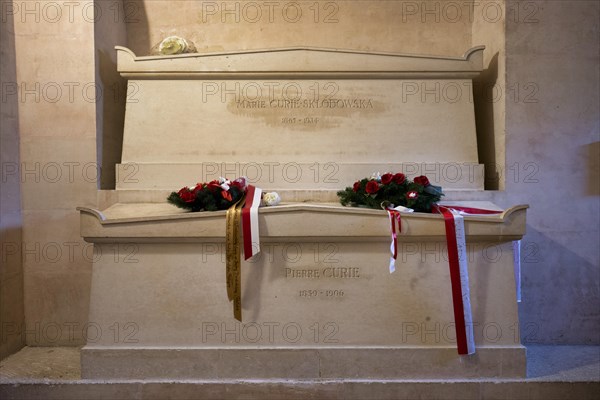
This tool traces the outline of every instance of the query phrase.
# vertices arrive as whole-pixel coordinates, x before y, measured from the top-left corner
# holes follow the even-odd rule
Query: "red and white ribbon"
[[[261,200],[262,189],[256,187],[248,184],[245,204],[242,210],[242,229],[245,261],[260,252],[260,242],[258,216],[258,210]]]
[[[392,273],[395,271],[395,262],[397,258],[397,238],[396,223],[398,226],[398,234],[401,230],[401,219],[399,211],[392,209],[387,209],[388,215],[390,221],[391,243],[390,249],[391,253],[390,261],[389,266],[389,272]]]
[[[500,211],[458,206],[447,206],[435,205],[433,211],[440,213],[444,217],[449,263],[452,295],[458,354],[475,354],[472,314],[470,300],[470,294],[464,220],[463,215],[490,215],[502,213]],[[389,268],[391,273],[395,271],[395,262],[398,254],[397,237],[401,230],[401,212],[412,212],[413,210],[402,207],[386,209],[390,221],[391,243],[390,249],[391,255]],[[516,241],[513,245],[515,266],[515,279],[517,286],[517,298],[520,302],[520,242]]]
[[[475,351],[472,316],[470,301],[470,295],[464,224],[463,215],[488,215],[501,213],[501,211],[489,210],[469,207],[453,206],[437,206],[433,207],[444,216],[446,231],[446,238],[448,251],[451,282],[457,344],[459,354],[473,354]]]
[[[397,240],[397,236],[401,231],[401,217],[400,212],[412,212],[415,210],[401,206],[394,208],[386,208],[390,222],[391,243],[390,248],[391,255],[390,259],[389,268],[389,272],[392,273],[395,271],[395,262],[397,259],[398,249]],[[395,229],[397,224],[397,230]]]
[[[450,273],[457,345],[459,354],[473,354],[475,350],[472,315],[470,301],[470,295],[468,271],[464,225],[464,220],[460,212],[446,207],[440,206],[436,208],[443,215],[445,223],[448,254]]]

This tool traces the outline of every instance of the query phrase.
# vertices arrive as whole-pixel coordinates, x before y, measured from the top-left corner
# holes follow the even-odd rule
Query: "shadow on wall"
[[[521,256],[522,270],[522,301],[519,305],[521,343],[526,344],[571,344],[600,345],[600,310],[598,306],[600,302],[599,282],[600,278],[598,267],[592,260],[596,257],[592,254],[586,259],[565,244],[573,242],[573,238],[561,240],[562,234],[558,234],[554,237],[535,229],[531,225],[527,225],[527,233],[522,242]],[[590,332],[596,332],[596,338],[590,338]],[[586,231],[572,234],[586,236]],[[553,310],[550,314],[547,310]]]
[[[600,142],[596,141],[585,146],[583,150],[584,156],[588,158],[587,179],[587,189],[585,194],[589,196],[596,196],[600,195],[600,183],[599,179],[600,163]]]
[[[100,189],[114,189],[116,180],[115,165],[120,162],[123,136],[124,116],[127,84],[125,80],[121,78],[116,69],[116,64],[106,50],[96,49],[96,62],[99,74],[100,84],[103,90],[102,103],[97,105],[96,113],[97,127],[98,162],[101,166]]]
[[[19,102],[17,85],[15,40],[13,16],[9,15],[0,25],[0,78],[3,90],[0,108],[0,165],[1,169],[0,210],[0,326],[1,330],[0,351],[0,359],[16,352],[25,345],[21,332],[24,320],[24,300],[22,254],[21,177],[19,120]]]
[[[126,13],[132,17],[126,20],[128,35],[132,35],[131,31],[135,33],[135,37],[128,37],[128,46],[136,55],[141,56],[149,55],[153,45],[150,41],[150,32],[147,12],[145,4],[147,0],[124,0],[124,8]],[[164,4],[167,10],[170,5],[168,1],[165,1]]]
[[[134,85],[130,85],[131,93],[127,94],[128,86],[127,81],[121,77],[117,70],[115,46],[128,46],[127,31],[134,24],[139,35],[149,41],[148,23],[143,1],[131,1],[123,0],[116,2],[108,2],[97,0],[99,7],[112,7],[101,14],[111,18],[99,18],[95,25],[96,78],[102,90],[102,101],[97,103],[96,109],[97,123],[97,153],[98,163],[101,167],[99,189],[107,190],[114,189],[116,184],[116,164],[121,162],[125,110],[127,103],[137,102]],[[118,13],[114,8],[119,7]]]
[[[494,124],[494,103],[496,102],[494,90],[498,77],[498,59],[499,55],[497,52],[492,58],[487,69],[484,69],[478,78],[474,79],[473,85],[477,137],[479,160],[480,163],[485,165],[485,190],[498,190],[500,187],[500,175],[497,168],[497,164],[501,164],[501,160],[496,160],[496,151],[495,140],[496,134]]]

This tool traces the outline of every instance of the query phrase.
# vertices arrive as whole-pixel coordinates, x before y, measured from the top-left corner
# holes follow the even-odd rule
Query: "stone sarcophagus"
[[[221,176],[246,176],[257,185],[287,193],[301,194],[295,200],[306,200],[307,192],[316,196],[313,200],[335,201],[335,192],[372,171],[403,171],[408,175],[426,174],[448,189],[483,189],[483,166],[478,163],[472,82],[482,69],[483,47],[476,47],[457,59],[314,49],[290,49],[204,55],[184,55],[172,57],[137,57],[128,49],[117,47],[119,72],[129,80],[129,86],[121,164],[118,169],[117,189],[170,189]]]
[[[396,273],[389,274],[390,228],[386,211],[343,207],[335,203],[335,192],[376,171],[402,171],[411,176],[425,174],[444,187],[449,201],[460,200],[460,192],[483,190],[483,168],[478,162],[471,84],[482,68],[482,47],[469,50],[461,59],[299,48],[205,55],[195,54],[164,57],[136,57],[130,50],[118,47],[118,69],[129,81],[122,163],[118,167],[117,190],[108,194],[102,210],[81,208],[81,235],[95,246],[89,321],[110,334],[91,336],[82,351],[82,375],[89,378],[273,379],[500,377],[525,375],[525,349],[520,344],[515,285],[513,243],[525,233],[526,206],[516,206],[491,216],[464,217],[476,354],[462,357],[457,352],[444,222],[440,214],[403,214]],[[242,264],[243,321],[234,320],[225,285],[225,211],[188,213],[166,203],[165,198],[172,189],[221,176],[232,178],[243,175],[262,189],[280,191],[284,204],[258,210],[262,252]],[[484,202],[457,203],[481,208],[498,209],[495,205]]]

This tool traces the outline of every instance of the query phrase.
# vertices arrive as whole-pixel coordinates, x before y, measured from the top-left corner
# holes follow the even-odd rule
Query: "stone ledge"
[[[192,213],[186,212],[166,203],[116,203],[102,211],[84,207],[77,208],[81,213],[81,234],[87,242],[115,241],[121,238],[127,241],[134,239],[139,242],[148,241],[196,241],[204,239],[225,239],[225,211]],[[259,216],[261,239],[293,239],[312,240],[319,238],[346,240],[370,239],[389,240],[389,224],[386,211],[347,207],[331,204],[300,203],[260,209]],[[527,205],[519,205],[510,208],[497,215],[477,216],[465,216],[465,229],[467,240],[485,241],[489,240],[502,241],[519,240],[525,233],[525,220]],[[402,232],[399,236],[400,241],[445,240],[445,227],[442,215],[421,213],[402,215]],[[490,202],[455,202],[450,204],[489,209],[500,209]]]
[[[126,47],[116,46],[118,70],[123,77],[134,79],[222,79],[248,79],[253,78],[272,79],[290,77],[297,79],[345,79],[355,79],[374,78],[385,79],[437,77],[452,78],[474,78],[483,70],[483,52],[486,46],[477,46],[466,51],[462,57],[439,57],[435,56],[364,52],[359,51],[308,47],[295,47],[206,54],[197,53],[167,56],[147,56],[139,57]]]

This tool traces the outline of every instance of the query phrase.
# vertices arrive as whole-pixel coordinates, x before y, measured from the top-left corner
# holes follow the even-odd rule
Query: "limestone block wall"
[[[27,345],[77,345],[82,339],[71,338],[67,331],[87,322],[88,294],[91,276],[91,263],[86,258],[84,242],[77,237],[78,219],[75,207],[82,203],[93,205],[96,200],[96,134],[93,23],[93,2],[85,1],[76,3],[71,19],[66,2],[58,2],[51,8],[44,2],[13,2],[16,56],[19,108],[22,204],[23,222],[23,250],[22,255],[24,275],[25,323],[23,334]]]
[[[102,94],[96,102],[96,124],[97,156],[98,162],[101,167],[99,171],[99,188],[104,189],[110,189],[115,187],[115,164],[120,163],[126,98],[127,83],[117,71],[115,45],[127,44],[126,26],[125,22],[128,18],[122,1],[96,1],[97,15],[101,15],[94,24],[95,67],[95,83]]]
[[[419,2],[358,0],[354,1],[277,1],[273,2],[215,1],[152,1],[136,0],[128,2],[129,11],[134,17],[128,27],[128,45],[137,55],[148,54],[150,48],[169,35],[176,34],[191,39],[200,52],[212,52],[295,46],[307,46],[404,53],[419,53],[454,56],[462,54],[471,42],[472,0],[449,7],[442,1],[424,5]]]
[[[19,161],[17,174],[22,198],[13,208],[20,206],[22,223],[17,224],[22,242],[19,251],[23,269],[23,283],[12,282],[8,290],[2,281],[2,297],[11,296],[10,310],[18,310],[18,291],[24,298],[24,320],[18,336],[28,345],[79,345],[85,342],[91,275],[92,248],[79,237],[79,215],[74,207],[84,204],[95,206],[100,179],[100,166],[97,148],[97,106],[104,97],[113,95],[101,89],[96,74],[97,51],[94,32],[96,24],[108,30],[120,21],[109,7],[119,5],[121,2],[67,1],[48,2],[42,1],[20,2],[2,1],[3,30],[5,20],[14,22],[14,55],[5,58],[16,64],[16,76],[12,79],[17,85],[16,91],[3,91],[3,125],[5,102],[18,104],[18,140],[2,146],[2,152]],[[18,198],[19,185],[6,186],[2,183],[3,201],[5,190]],[[9,215],[2,208],[2,219]],[[8,255],[4,246],[2,257]]]
[[[506,6],[506,81],[504,94],[506,107],[505,167],[496,169],[495,175],[486,178],[503,181],[505,190],[488,192],[475,197],[488,199],[501,206],[529,202],[527,233],[522,244],[523,301],[520,305],[520,320],[521,338],[524,343],[581,344],[600,344],[600,304],[599,210],[600,109],[598,65],[599,4],[592,1],[539,1],[531,2],[507,1]],[[498,114],[494,111],[491,115],[495,124]]]
[[[473,10],[472,42],[485,44],[484,61],[485,69],[480,76],[474,83],[474,91],[473,95],[475,110],[479,161],[485,165],[485,186],[487,190],[505,190],[505,180],[500,171],[505,169],[505,145],[506,137],[505,119],[507,95],[506,72],[506,35],[505,30],[506,18],[510,12],[505,3],[496,1],[480,2]]]
[[[23,267],[21,258],[22,236],[22,221],[21,198],[19,168],[19,104],[16,96],[9,97],[7,93],[16,91],[15,36],[12,18],[8,18],[0,24],[0,79],[2,87],[2,96],[0,107],[0,249],[0,359],[16,351],[24,344],[19,331],[24,319],[23,282]],[[0,5],[4,6],[4,1]]]
[[[524,298],[520,307],[522,339],[529,342],[558,343],[600,343],[600,292],[599,222],[600,94],[598,67],[600,61],[598,50],[600,3],[593,1],[533,1],[527,9],[522,2],[512,1],[506,6],[520,10],[520,17],[516,21],[514,15],[507,19],[506,51],[507,87],[520,90],[517,98],[512,91],[506,102],[506,191],[495,196],[498,204],[526,202],[531,204],[528,214],[528,225],[523,257]]]

